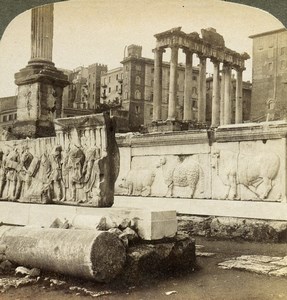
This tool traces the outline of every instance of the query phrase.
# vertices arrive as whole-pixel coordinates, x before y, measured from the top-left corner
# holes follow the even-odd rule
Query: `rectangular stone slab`
[[[157,209],[153,210],[145,209],[119,207],[105,208],[83,207],[60,205],[54,205],[36,204],[24,203],[4,202],[0,202],[0,222],[7,224],[27,226],[49,227],[56,218],[59,218],[62,222],[65,218],[70,222],[78,215],[86,215],[89,220],[91,216],[95,216],[95,220],[102,216],[109,217],[118,221],[126,218],[129,219],[136,219],[137,223],[136,228],[141,238],[145,240],[159,240],[166,237],[174,237],[177,231],[177,227],[176,210],[163,210]]]

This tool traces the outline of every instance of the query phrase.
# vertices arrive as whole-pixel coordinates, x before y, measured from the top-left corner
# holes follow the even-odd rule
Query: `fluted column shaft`
[[[53,35],[53,13],[54,7],[52,3],[48,5],[41,6],[32,9],[31,30],[31,61],[36,60],[43,60],[52,62]]]
[[[220,122],[220,97],[219,78],[219,61],[215,60],[213,60],[214,68],[213,81],[212,100],[212,120],[211,125],[212,127],[216,127],[219,126]]]
[[[184,95],[184,111],[183,120],[185,121],[189,121],[193,120],[192,101],[191,97],[192,93],[192,66],[193,62],[192,57],[193,53],[189,50],[185,50],[186,59],[185,72],[185,76]]]
[[[224,95],[224,125],[231,124],[231,83],[231,67],[230,65],[226,65],[225,76]]]
[[[164,49],[154,49],[154,58],[155,56],[154,65],[154,77],[153,98],[153,121],[156,121],[161,120],[161,116],[162,96],[162,60]]]
[[[170,76],[169,95],[168,114],[168,120],[175,120],[176,112],[176,106],[177,86],[177,75],[178,55],[178,47],[176,46],[172,46],[171,48],[171,52],[170,71]]]
[[[243,115],[242,98],[243,89],[242,78],[242,74],[243,70],[241,69],[237,69],[236,86],[236,102],[235,119],[235,123],[242,123],[243,119]]]
[[[199,66],[199,82],[198,101],[198,122],[201,123],[205,123],[206,121],[206,57],[200,56],[199,57],[200,61]]]

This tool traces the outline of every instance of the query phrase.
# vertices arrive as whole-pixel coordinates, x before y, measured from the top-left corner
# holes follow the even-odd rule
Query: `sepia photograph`
[[[20,4],[0,2],[3,32],[0,45],[0,299],[33,299],[41,300],[90,299],[94,298],[148,300],[158,299],[255,300],[287,299],[287,32],[284,22],[254,2],[254,6],[219,0],[128,0],[110,1],[98,0],[32,1]],[[280,12],[284,16],[284,4]]]

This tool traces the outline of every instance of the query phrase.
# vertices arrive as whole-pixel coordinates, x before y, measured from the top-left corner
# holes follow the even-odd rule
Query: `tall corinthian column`
[[[198,122],[201,123],[205,123],[206,121],[206,57],[202,56],[199,56],[200,61],[199,66],[199,82],[198,101]]]
[[[170,71],[170,76],[169,95],[168,114],[168,120],[175,120],[176,112],[176,106],[177,86],[177,74],[178,54],[178,46],[171,46],[171,52]]]
[[[214,59],[212,61],[214,65],[213,83],[212,98],[212,120],[211,125],[212,127],[216,127],[219,126],[220,122],[220,98],[219,79],[219,61]]]
[[[154,77],[153,98],[153,121],[156,121],[161,120],[161,116],[162,96],[162,58],[164,50],[165,49],[154,49],[154,58],[155,56],[154,63]]]
[[[53,35],[53,12],[54,8],[53,4],[37,7],[32,9],[31,35],[31,59],[28,63],[40,62],[42,61],[47,62],[52,62]]]
[[[224,94],[224,125],[231,124],[231,101],[231,66],[227,64],[226,63],[225,75]]]
[[[225,72],[226,68],[223,64],[222,67],[222,73],[220,83],[220,125],[223,125],[224,123],[224,99],[225,83]]]
[[[236,71],[237,71],[236,84],[236,104],[235,119],[235,123],[242,123],[243,119],[243,115],[242,100],[243,85],[242,84],[242,75],[243,69],[238,68]]]
[[[187,50],[184,50],[186,56],[185,75],[184,95],[184,111],[183,120],[185,121],[189,121],[193,120],[192,101],[191,97],[192,93],[192,63],[193,65],[192,58],[192,53],[190,50],[186,49]]]

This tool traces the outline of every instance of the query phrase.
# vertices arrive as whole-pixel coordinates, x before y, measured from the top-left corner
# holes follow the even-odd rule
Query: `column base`
[[[53,122],[47,121],[42,121],[38,120],[36,121],[17,121],[13,126],[11,130],[11,133],[18,139],[32,138],[49,137],[55,136],[55,130]]]
[[[145,131],[146,132],[150,133],[157,132],[162,132],[179,131],[183,131],[197,129],[207,129],[208,127],[206,123],[198,123],[194,121],[187,121],[171,120],[168,120],[164,121],[154,121],[144,127]]]

